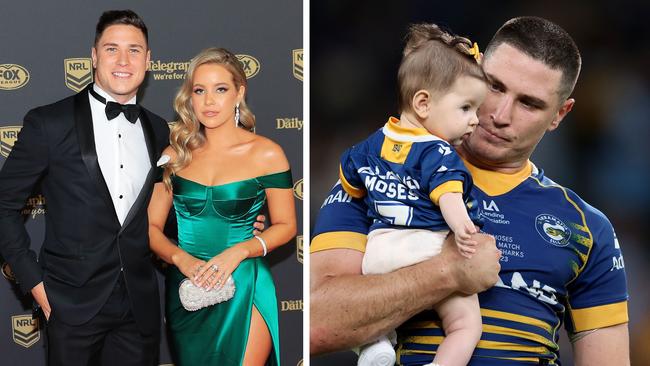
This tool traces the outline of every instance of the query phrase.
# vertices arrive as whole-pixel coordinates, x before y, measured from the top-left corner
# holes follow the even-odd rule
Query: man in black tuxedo
[[[15,145],[0,174],[0,251],[13,270],[22,289],[31,292],[47,319],[49,365],[153,365],[158,357],[160,319],[158,286],[148,243],[147,208],[155,178],[156,161],[168,143],[168,126],[162,118],[135,104],[137,91],[144,79],[150,55],[147,29],[141,18],[132,11],[106,11],[99,19],[92,56],[96,82],[74,96],[29,111]],[[38,262],[19,211],[28,197],[40,182],[47,201],[46,232]]]

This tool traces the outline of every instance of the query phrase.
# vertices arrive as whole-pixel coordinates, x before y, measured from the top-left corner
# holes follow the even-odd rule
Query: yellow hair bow
[[[474,42],[472,47],[469,50],[469,54],[473,56],[477,60],[475,61],[480,62],[481,57],[481,53],[480,53],[478,44],[475,42]]]

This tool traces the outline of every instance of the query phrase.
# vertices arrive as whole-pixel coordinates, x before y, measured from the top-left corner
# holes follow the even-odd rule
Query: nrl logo
[[[18,134],[22,127],[20,126],[8,126],[4,127],[0,127],[0,154],[5,157],[8,157],[12,149],[17,138]]]
[[[235,56],[238,58],[242,65],[247,79],[249,79],[255,76],[259,73],[261,66],[259,60],[252,56],[244,54],[239,54]]]
[[[65,78],[65,83],[68,88],[78,93],[93,81],[92,60],[89,58],[71,58],[64,60]]]
[[[12,333],[14,342],[26,348],[28,348],[35,344],[40,338],[40,333],[38,323],[38,319],[33,319],[31,314],[27,314],[21,315],[12,316]]]
[[[296,50],[292,50],[293,62],[293,76],[298,79],[298,80],[303,81],[303,49],[294,49]]]
[[[299,179],[294,185],[293,188],[294,196],[299,199],[302,200],[303,200],[303,179]]]
[[[296,243],[297,251],[296,249],[297,258],[298,262],[303,263],[303,235],[298,235],[296,238]]]

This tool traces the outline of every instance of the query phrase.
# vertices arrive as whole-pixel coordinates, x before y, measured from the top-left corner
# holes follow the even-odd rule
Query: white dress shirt
[[[110,193],[118,220],[122,224],[141,190],[151,165],[140,119],[134,124],[130,123],[122,113],[110,122],[106,117],[104,104],[96,99],[89,93],[89,97],[92,116],[95,143],[99,166]],[[96,85],[92,85],[96,92],[108,101],[116,101]],[[136,96],[130,100],[125,104],[132,104],[136,103]]]

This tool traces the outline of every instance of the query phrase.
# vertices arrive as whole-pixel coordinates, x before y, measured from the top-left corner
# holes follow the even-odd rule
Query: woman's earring
[[[239,107],[239,103],[237,103],[235,109],[235,126],[237,127],[239,123],[240,112]]]

